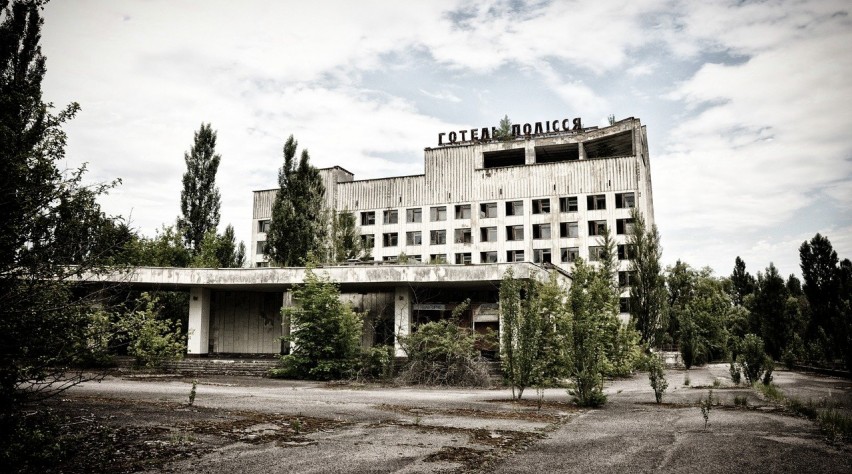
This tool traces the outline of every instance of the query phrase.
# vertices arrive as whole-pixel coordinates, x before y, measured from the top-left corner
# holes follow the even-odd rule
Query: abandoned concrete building
[[[395,345],[400,356],[399,336],[409,333],[414,324],[447,317],[457,305],[469,297],[471,304],[460,320],[477,331],[499,330],[498,293],[500,280],[509,268],[517,278],[546,278],[548,264],[563,270],[559,276],[566,285],[575,258],[598,259],[601,234],[610,228],[618,248],[619,280],[625,292],[630,281],[627,236],[632,224],[631,210],[638,207],[650,225],[654,218],[646,131],[637,118],[627,118],[604,128],[581,128],[580,119],[525,124],[514,129],[514,136],[494,141],[495,129],[469,130],[439,134],[438,147],[425,149],[425,174],[355,181],[352,174],[339,166],[320,170],[326,186],[326,207],[354,213],[363,242],[376,261],[318,269],[340,285],[341,295],[358,311],[366,314],[363,343],[366,347],[378,343]],[[190,291],[190,304],[188,354],[276,354],[288,351],[279,339],[290,329],[281,319],[281,307],[292,303],[291,288],[303,280],[305,268],[271,268],[262,253],[276,190],[254,191],[252,269],[183,269],[139,268],[123,279],[135,287]]]

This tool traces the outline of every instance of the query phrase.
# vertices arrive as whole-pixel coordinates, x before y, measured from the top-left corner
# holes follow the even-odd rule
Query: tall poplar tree
[[[304,264],[309,252],[322,259],[327,231],[326,214],[323,210],[325,191],[319,171],[308,162],[310,158],[307,150],[302,150],[298,165],[295,160],[298,143],[291,134],[283,146],[284,163],[279,172],[279,187],[272,209],[272,217],[265,250],[266,255],[275,263],[282,266],[299,266]]]
[[[217,134],[209,124],[202,123],[200,128],[194,135],[194,143],[190,151],[184,154],[187,169],[183,176],[183,189],[181,193],[181,209],[182,215],[178,220],[178,225],[184,237],[184,241],[194,254],[199,252],[206,233],[211,230],[215,231],[219,223],[220,217],[220,194],[218,189],[215,185],[215,180],[221,157],[215,150]]]
[[[631,214],[633,221],[633,227],[628,237],[627,244],[632,247],[633,254],[631,260],[630,269],[633,273],[630,289],[630,310],[633,321],[641,335],[641,342],[653,345],[658,332],[665,330],[662,319],[664,314],[667,295],[665,287],[665,280],[660,262],[661,256],[660,238],[655,224],[648,230],[643,215],[635,208]]]

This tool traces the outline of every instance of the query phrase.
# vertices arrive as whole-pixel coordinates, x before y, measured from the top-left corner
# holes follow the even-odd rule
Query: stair
[[[278,365],[279,361],[277,358],[249,359],[231,358],[191,358],[178,361],[166,362],[162,368],[167,371],[187,375],[229,375],[250,376],[265,377],[270,369]]]

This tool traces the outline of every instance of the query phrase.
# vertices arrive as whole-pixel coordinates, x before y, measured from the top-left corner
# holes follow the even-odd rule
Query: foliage
[[[134,238],[128,246],[128,264],[140,266],[169,267],[188,267],[193,257],[184,245],[181,235],[174,226],[167,226],[163,225],[161,229],[157,231],[154,238],[138,237]]]
[[[51,104],[43,102],[41,86],[46,70],[46,63],[39,44],[42,24],[41,13],[42,1],[3,1],[0,5],[0,217],[0,351],[0,418],[5,425],[29,396],[40,398],[58,393],[84,378],[83,373],[66,369],[86,350],[90,327],[89,319],[98,301],[98,294],[73,289],[70,283],[86,273],[98,271],[121,252],[121,241],[129,236],[121,222],[102,213],[95,200],[117,183],[83,186],[84,168],[63,172],[67,136],[61,127],[80,110],[76,102],[55,113]]]
[[[749,384],[753,384],[757,383],[769,368],[772,361],[765,353],[765,347],[763,339],[756,335],[752,334],[747,334],[740,345],[741,351],[736,360],[742,368],[742,372]]]
[[[512,123],[508,116],[509,115],[504,115],[504,118],[500,119],[499,126],[494,133],[493,139],[502,141],[506,141],[512,139],[513,137],[511,130],[512,128]]]
[[[779,274],[774,265],[771,262],[765,273],[758,273],[757,281],[754,292],[754,296],[750,301],[754,324],[752,331],[756,334],[761,334],[765,342],[767,353],[774,359],[780,358],[787,343],[791,339],[797,318],[795,299],[791,302],[787,301],[790,296],[784,280]]]
[[[712,390],[709,390],[706,400],[705,398],[699,399],[699,405],[704,421],[704,429],[706,430],[709,423],[709,419],[710,415],[713,405],[713,394]]]
[[[737,363],[732,360],[729,366],[729,371],[732,381],[735,385],[739,385],[741,382],[742,373],[741,368]]]
[[[241,241],[238,247],[235,241],[235,234],[232,225],[227,225],[224,235],[217,235],[215,230],[210,230],[206,233],[199,249],[192,259],[191,264],[192,267],[206,268],[239,268],[245,265],[245,246]]]
[[[628,237],[627,244],[632,246],[634,254],[630,262],[630,270],[634,272],[630,290],[630,310],[633,323],[640,334],[642,343],[653,346],[658,333],[665,330],[664,323],[666,296],[665,282],[660,261],[662,254],[659,234],[655,225],[648,229],[643,216],[635,207],[631,213],[633,227]]]
[[[659,405],[662,401],[662,397],[668,386],[668,383],[665,377],[665,368],[661,356],[656,354],[651,354],[647,359],[647,364],[649,375],[649,382],[655,393],[655,400]]]
[[[606,401],[606,397],[603,393],[603,373],[606,357],[604,346],[606,320],[617,317],[618,301],[613,291],[613,284],[607,273],[588,266],[581,258],[575,262],[572,286],[569,291],[568,303],[573,317],[571,336],[569,343],[571,358],[569,365],[569,375],[573,382],[573,387],[570,392],[578,405],[595,407],[603,405]]]
[[[337,379],[353,376],[358,366],[361,346],[362,318],[360,314],[355,313],[349,305],[340,301],[339,287],[326,276],[318,276],[310,266],[306,269],[304,282],[293,290],[295,306],[282,308],[282,314],[285,321],[290,321],[291,333],[283,339],[294,344],[291,354],[282,356],[282,368],[275,373],[279,376],[323,380]]]
[[[817,419],[822,431],[827,434],[830,439],[835,440],[843,440],[847,442],[852,442],[852,418],[849,414],[839,410],[829,409],[819,413]]]
[[[361,351],[361,358],[358,373],[358,379],[377,380],[387,381],[393,379],[395,368],[395,350],[393,345],[377,345]]]
[[[354,214],[346,210],[340,212],[332,211],[331,216],[331,222],[330,241],[328,253],[326,260],[330,262],[344,262],[351,259],[359,259],[369,256],[369,252],[362,248],[360,233],[356,224],[356,220]]]
[[[323,210],[323,201],[326,192],[318,170],[309,163],[309,155],[307,150],[303,150],[298,165],[294,161],[298,142],[291,135],[284,144],[284,163],[278,175],[279,188],[273,204],[271,220],[265,251],[270,260],[284,266],[298,266],[303,264],[310,252],[321,256],[326,234],[326,216]]]
[[[742,306],[745,304],[745,297],[753,293],[755,289],[756,282],[753,276],[746,271],[746,264],[738,255],[735,260],[735,264],[734,269],[730,277],[731,283],[731,294],[733,305]]]
[[[470,301],[466,300],[453,310],[451,318],[430,322],[416,326],[410,335],[400,337],[400,342],[408,358],[408,364],[398,378],[404,383],[431,385],[473,386],[489,386],[489,377],[487,371],[478,358],[477,343],[482,337],[469,328],[459,325],[459,316],[469,307]]]
[[[530,386],[543,384],[546,378],[558,375],[548,373],[548,369],[553,367],[554,358],[559,358],[559,343],[552,339],[565,336],[553,330],[557,325],[564,326],[564,320],[567,316],[567,311],[561,297],[555,274],[551,274],[550,279],[546,285],[532,279],[524,281],[515,279],[510,269],[505,275],[500,285],[501,339],[501,359],[504,375],[512,387],[513,398],[521,399],[525,388]]]
[[[182,178],[183,187],[181,194],[181,208],[182,216],[178,220],[178,226],[188,247],[192,250],[193,254],[199,253],[204,236],[211,231],[215,232],[220,220],[220,194],[218,189],[215,185],[215,180],[221,157],[215,152],[216,140],[216,133],[209,124],[202,123],[198,131],[194,133],[194,142],[189,152],[183,154],[187,169]]]
[[[675,266],[669,269],[669,311],[671,319],[677,322],[677,331],[674,336],[679,345],[683,361],[687,369],[724,355],[728,344],[726,324],[730,314],[735,310],[730,301],[730,297],[724,286],[723,281],[713,277],[711,269],[707,268],[698,271],[691,269],[688,265],[678,261]]]
[[[197,391],[197,383],[198,383],[197,379],[192,380],[192,384],[188,399],[188,404],[189,406],[193,406],[196,397]]]
[[[120,321],[120,327],[126,334],[128,340],[127,353],[134,357],[137,365],[148,367],[160,367],[165,361],[182,359],[186,346],[186,338],[182,333],[179,324],[171,320],[159,318],[158,299],[144,292],[138,302],[139,306]]]

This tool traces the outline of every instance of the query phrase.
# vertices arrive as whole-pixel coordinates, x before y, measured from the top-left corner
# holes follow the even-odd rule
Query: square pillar
[[[194,356],[207,355],[209,351],[209,325],[210,313],[211,293],[209,289],[198,287],[192,287],[190,293],[188,327],[187,355]]]
[[[290,318],[282,313],[282,318],[281,322],[282,326],[282,330],[281,335],[285,337],[290,336],[292,328]],[[293,307],[293,298],[292,291],[288,290],[285,290],[282,299],[282,309]],[[289,342],[282,340],[280,354],[285,355],[290,354],[295,347],[295,341],[291,340]]]
[[[409,287],[396,287],[394,294],[394,317],[395,339],[395,353],[397,357],[407,356],[400,343],[400,336],[406,336],[410,334],[411,328],[412,306],[412,293]]]

